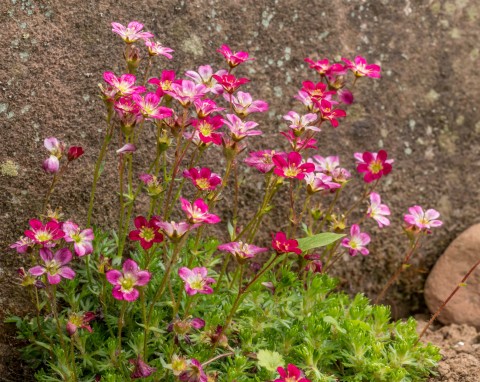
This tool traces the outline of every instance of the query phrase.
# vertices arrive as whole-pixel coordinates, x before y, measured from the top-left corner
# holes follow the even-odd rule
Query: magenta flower
[[[353,103],[354,99],[354,97],[351,91],[345,88],[342,88],[337,91],[337,93],[338,99],[343,103],[349,105]]]
[[[126,96],[131,95],[135,93],[141,93],[147,90],[142,86],[135,86],[136,78],[133,74],[124,74],[118,77],[112,72],[104,72],[103,75],[104,80],[116,90],[118,95],[122,96]]]
[[[290,123],[289,127],[294,130],[293,131],[301,134],[306,130],[318,131],[317,132],[322,130],[311,123],[315,122],[317,119],[317,115],[313,113],[306,114],[301,116],[294,111],[289,111],[285,116],[284,114],[283,119],[289,121]]]
[[[232,103],[233,108],[236,114],[242,117],[245,117],[252,113],[259,112],[264,112],[268,110],[268,103],[262,100],[253,100],[251,95],[249,93],[238,91],[236,96],[232,95],[224,95],[224,97],[227,101]]]
[[[258,124],[258,123],[251,121],[244,122],[237,116],[233,114],[226,114],[227,120],[222,120],[226,124],[230,131],[232,136],[232,139],[237,142],[243,139],[248,136],[252,136],[261,135],[263,131],[257,130],[253,130]]]
[[[301,370],[296,367],[296,366],[292,364],[288,364],[287,369],[282,368],[284,367],[278,367],[276,371],[280,374],[280,378],[275,379],[274,382],[309,382],[311,381],[306,378],[305,378]]]
[[[61,225],[56,221],[52,220],[43,225],[41,221],[32,218],[29,222],[31,229],[24,232],[24,235],[34,241],[35,243],[44,245],[50,242],[61,239],[65,236],[65,232],[61,229]]]
[[[334,190],[340,188],[341,184],[337,183],[332,180],[332,177],[327,175],[323,173],[307,173],[305,176],[305,180],[307,184],[307,191],[312,194],[321,191],[330,190]]]
[[[157,219],[153,218],[148,221],[145,217],[139,216],[134,219],[134,224],[137,229],[133,230],[129,233],[129,239],[133,241],[139,241],[142,248],[146,250],[152,247],[154,243],[159,243],[163,241],[163,235],[159,231],[157,224]]]
[[[183,382],[208,382],[208,378],[204,371],[200,362],[192,357],[187,363],[186,370],[182,371],[178,376],[179,380]]]
[[[429,209],[424,212],[421,206],[416,205],[409,208],[409,214],[405,214],[404,219],[406,223],[410,225],[410,227],[415,228],[429,232],[430,228],[440,227],[444,223],[436,218],[440,217],[440,213],[433,209]]]
[[[379,193],[372,192],[370,195],[370,204],[367,211],[367,216],[372,218],[377,221],[380,228],[390,225],[390,220],[384,216],[390,215],[390,210],[388,206],[384,204],[381,204],[381,199]]]
[[[35,245],[35,241],[28,237],[24,237],[22,236],[18,241],[13,244],[10,245],[10,248],[15,249],[19,254],[23,254],[25,253]]]
[[[276,153],[275,150],[262,150],[264,151],[253,152],[249,153],[249,157],[244,160],[244,161],[248,166],[253,167],[263,173],[267,173],[271,171],[275,166],[273,162],[273,156],[280,153]]]
[[[246,78],[236,78],[234,75],[230,74],[224,74],[222,75],[214,75],[212,76],[223,88],[226,92],[231,94],[235,92],[240,86],[246,83],[250,82],[250,80]]]
[[[272,239],[272,246],[278,254],[283,253],[289,253],[293,252],[299,255],[303,252],[299,249],[297,240],[293,239],[287,239],[285,232],[277,232]]]
[[[342,247],[349,248],[349,252],[351,256],[356,256],[359,252],[363,255],[368,255],[369,251],[366,247],[371,240],[369,234],[360,232],[360,227],[356,224],[352,224],[350,231],[350,238],[344,238],[341,243]]]
[[[209,285],[216,282],[213,278],[207,277],[207,268],[203,267],[198,267],[191,269],[183,267],[179,269],[178,273],[180,277],[185,283],[185,290],[188,295],[194,295],[198,293],[203,294],[213,294],[213,289]]]
[[[130,376],[132,380],[133,379],[145,378],[149,376],[157,370],[156,368],[150,366],[142,360],[141,356],[139,356],[135,359],[130,359],[129,361],[133,366],[134,364],[134,369]]]
[[[187,200],[183,198],[180,198],[181,202],[181,206],[182,210],[186,213],[189,223],[194,224],[202,223],[211,224],[215,224],[221,221],[217,215],[208,213],[208,206],[202,199],[198,199],[192,204]]]
[[[221,145],[222,141],[222,133],[216,133],[215,131],[219,129],[224,125],[224,121],[220,115],[214,116],[208,116],[202,119],[198,120],[196,119],[192,120],[192,124],[198,133],[198,137],[203,143],[208,144],[212,143],[216,145]]]
[[[91,254],[93,251],[93,247],[92,242],[94,239],[94,234],[92,229],[90,228],[81,231],[78,225],[70,221],[65,221],[62,226],[62,229],[65,233],[64,241],[69,242],[74,242],[74,249],[76,254],[81,257],[82,256]]]
[[[327,85],[322,82],[315,83],[310,81],[303,81],[301,91],[307,93],[311,99],[317,101],[326,100],[333,103],[337,103],[331,100],[332,95],[334,95],[336,91],[327,91]]]
[[[128,45],[140,39],[146,40],[155,36],[151,32],[141,32],[144,26],[144,25],[136,21],[132,21],[126,27],[116,22],[111,23],[112,27],[112,31],[120,36]]]
[[[288,153],[287,157],[277,154],[273,156],[273,161],[275,165],[274,173],[278,176],[285,178],[289,178],[304,179],[306,174],[314,171],[315,166],[311,163],[302,163],[302,159],[301,155],[297,152],[293,151],[293,152]]]
[[[198,99],[194,101],[194,105],[196,110],[197,116],[200,118],[204,118],[210,115],[211,113],[218,112],[225,110],[225,108],[219,107],[216,104],[213,100],[209,99]]]
[[[210,169],[205,167],[206,168],[192,168],[183,172],[183,177],[190,179],[196,188],[202,191],[212,191],[221,183],[221,179],[219,175],[215,173],[212,173]]]
[[[171,83],[171,90],[165,92],[180,102],[183,107],[187,107],[191,104],[197,99],[199,99],[207,93],[207,89],[205,85],[201,84],[196,84],[192,81],[187,80],[183,80],[179,83]]]
[[[322,120],[328,120],[331,124],[333,127],[337,127],[339,124],[337,118],[341,118],[346,116],[346,112],[344,110],[340,109],[333,109],[332,107],[332,103],[324,99],[323,99],[319,102],[315,101],[313,102],[317,102],[319,108],[321,113],[321,116]]]
[[[249,54],[246,52],[241,51],[237,52],[232,52],[229,46],[224,44],[221,48],[216,51],[220,53],[225,57],[225,58],[228,64],[232,69],[240,64],[250,60],[254,60],[253,58],[249,58]]]
[[[150,40],[145,40],[145,44],[148,50],[148,52],[150,56],[155,56],[162,55],[169,59],[173,58],[171,54],[170,53],[174,51],[173,49],[163,46],[161,43]]]
[[[297,94],[293,97],[295,98],[301,102],[306,108],[309,112],[315,113],[319,112],[318,102],[314,102],[318,100],[315,100],[306,92],[302,90],[299,90]]]
[[[360,173],[365,173],[364,180],[367,184],[371,182],[389,174],[392,169],[392,164],[393,160],[387,160],[388,153],[384,150],[380,150],[378,153],[370,152],[365,152],[361,155],[361,159],[356,153],[355,157],[357,160],[357,171]]]
[[[51,155],[43,162],[42,167],[45,172],[49,174],[54,174],[58,172],[60,167],[59,159],[55,156]]]
[[[268,251],[268,248],[263,248],[250,244],[245,243],[241,242],[232,242],[224,244],[218,246],[218,250],[225,251],[230,253],[241,263],[245,262],[248,259],[252,258],[259,253],[263,252]]]
[[[151,273],[145,270],[140,270],[136,262],[128,258],[123,265],[123,273],[118,270],[111,270],[106,273],[106,278],[109,283],[113,285],[112,294],[114,298],[118,300],[135,301],[139,296],[139,291],[133,287],[138,286],[144,286],[150,281]]]
[[[164,95],[166,91],[170,91],[171,89],[171,85],[176,81],[175,78],[175,71],[165,70],[161,72],[161,78],[152,78],[148,80],[148,83],[154,84],[157,88],[156,94],[160,97]]]
[[[47,248],[41,248],[39,252],[40,256],[44,262],[46,266],[35,266],[29,269],[29,273],[35,276],[40,276],[46,273],[48,281],[51,285],[60,283],[61,278],[72,279],[75,277],[75,272],[69,267],[64,266],[72,260],[72,254],[68,248],[62,248],[53,254],[51,250]]]
[[[223,94],[223,87],[219,84],[217,82],[213,77],[213,75],[221,76],[228,73],[226,70],[220,70],[213,74],[213,70],[210,65],[199,66],[198,72],[190,70],[184,74],[198,84],[202,84],[206,86],[208,92],[215,94]]]
[[[356,77],[363,77],[365,76],[373,78],[380,78],[381,76],[380,72],[381,70],[380,66],[373,64],[367,64],[366,59],[360,56],[357,56],[354,63],[349,60],[345,58],[341,59],[346,63],[346,67],[352,71]]]
[[[68,161],[72,161],[77,159],[84,154],[84,151],[82,147],[78,146],[73,146],[69,148],[67,155]]]
[[[178,241],[185,233],[199,226],[196,224],[192,225],[186,222],[181,222],[177,223],[173,221],[169,222],[157,221],[156,224],[163,233],[173,241]]]
[[[84,314],[72,313],[69,317],[68,321],[66,325],[66,330],[69,335],[72,336],[80,329],[85,329],[92,334],[93,331],[89,323],[96,318],[96,313],[89,311],[91,312],[85,312]]]
[[[153,93],[148,93],[143,97],[138,94],[133,94],[132,98],[139,107],[140,111],[145,118],[160,119],[171,117],[173,114],[173,110],[166,107],[160,106],[161,102],[161,98],[157,94]]]

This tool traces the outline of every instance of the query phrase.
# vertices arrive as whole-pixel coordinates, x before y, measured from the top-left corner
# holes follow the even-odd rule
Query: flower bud
[[[124,145],[124,146],[117,150],[116,151],[117,154],[123,154],[132,153],[136,151],[136,147],[134,144],[128,143]]]
[[[49,174],[54,174],[58,172],[60,167],[60,164],[58,158],[54,155],[50,155],[49,158],[48,158],[44,161],[42,166],[45,172]]]
[[[124,57],[127,63],[128,68],[128,72],[134,74],[136,71],[141,62],[140,53],[139,49],[134,45],[127,44],[125,50]]]
[[[72,161],[76,159],[77,159],[84,154],[84,151],[82,147],[78,146],[73,146],[69,148],[67,155],[68,161]]]

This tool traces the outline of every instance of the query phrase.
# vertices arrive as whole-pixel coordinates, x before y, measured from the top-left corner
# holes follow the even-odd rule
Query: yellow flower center
[[[145,240],[146,241],[151,241],[154,239],[155,235],[155,233],[153,229],[151,228],[143,228],[140,233],[139,236]]]
[[[370,171],[374,174],[376,174],[383,170],[383,165],[381,161],[379,160],[374,160],[369,166]]]
[[[52,238],[52,236],[50,232],[46,231],[40,231],[36,233],[36,237],[38,241],[43,242],[50,241]]]
[[[133,287],[135,284],[135,280],[130,277],[126,276],[119,278],[119,282],[123,291],[130,291]]]
[[[206,190],[206,189],[210,188],[210,184],[208,180],[209,179],[203,178],[199,178],[201,179],[197,179],[196,182],[197,187],[202,190]]]
[[[199,126],[199,131],[200,131],[202,135],[206,136],[210,136],[212,132],[212,126],[208,123],[204,123],[206,122],[202,123],[200,127]]]
[[[284,171],[285,176],[290,178],[291,177],[295,177],[301,172],[298,167],[294,167],[290,166]]]

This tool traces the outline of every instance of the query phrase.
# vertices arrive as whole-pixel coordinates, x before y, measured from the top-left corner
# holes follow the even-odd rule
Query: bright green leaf
[[[326,232],[328,233],[322,233],[307,237],[303,238],[297,239],[299,247],[303,252],[307,251],[314,248],[326,246],[338,240],[346,235],[342,234],[338,234],[332,233]]]

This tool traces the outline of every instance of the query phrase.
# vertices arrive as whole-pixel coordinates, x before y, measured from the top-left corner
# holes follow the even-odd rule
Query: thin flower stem
[[[119,157],[118,174],[119,172],[119,205],[120,209],[119,214],[119,223],[118,232],[121,233],[123,229],[124,221],[123,223],[124,213],[124,163],[125,163],[123,154],[122,153]],[[123,135],[119,134],[119,147],[123,146],[122,145],[122,141],[121,140],[122,136]]]
[[[71,362],[72,372],[74,380],[74,382],[76,382],[78,379],[77,380],[76,369],[75,352],[74,345],[74,335],[70,340],[70,346]]]
[[[141,308],[142,310],[142,319],[144,327],[144,335],[146,338],[147,332],[147,323],[146,308],[145,295],[145,291],[142,289],[140,289]],[[147,359],[147,341],[144,341],[144,345],[143,354],[144,359]]]
[[[38,293],[38,289],[34,286],[32,286],[35,292],[35,299],[36,315],[37,325],[41,336],[49,342],[51,348],[49,350],[50,356],[53,360],[53,354],[51,349],[53,349],[53,345],[52,341],[50,337],[46,335],[41,324],[40,317],[41,310],[40,305]]]
[[[223,280],[223,278],[226,272],[227,267],[231,257],[231,253],[227,253],[226,257],[223,263],[219,276],[216,284],[215,291],[216,293],[220,288],[220,286]]]
[[[147,82],[149,73],[152,65],[153,57],[154,56],[149,56],[149,57],[146,69],[145,68],[145,73],[144,77],[143,86],[145,86]]]
[[[122,347],[122,330],[124,323],[124,319],[126,307],[126,302],[122,300],[122,303],[120,315],[118,319],[118,326],[117,345],[117,351],[119,357],[121,355]]]
[[[323,228],[326,222],[330,216],[338,200],[340,194],[341,188],[340,188],[335,191],[335,195],[327,210],[322,219],[318,224],[318,227],[313,231],[316,232],[320,232]]]
[[[206,367],[206,366],[215,361],[222,358],[231,356],[235,354],[234,352],[227,352],[229,353],[220,354],[201,364],[202,368]]]
[[[420,334],[414,346],[416,346],[422,337],[426,332],[431,325],[440,314],[441,312],[461,287],[465,286],[467,280],[474,271],[480,264],[480,260],[478,260],[470,269],[460,282],[451,293],[447,298],[440,306],[435,313],[431,318]]]
[[[398,278],[405,269],[409,267],[409,261],[412,256],[418,248],[420,244],[420,241],[423,235],[420,233],[415,240],[411,246],[409,251],[406,254],[401,264],[387,282],[380,293],[377,297],[374,303],[378,304],[381,302],[389,288],[396,282]]]

